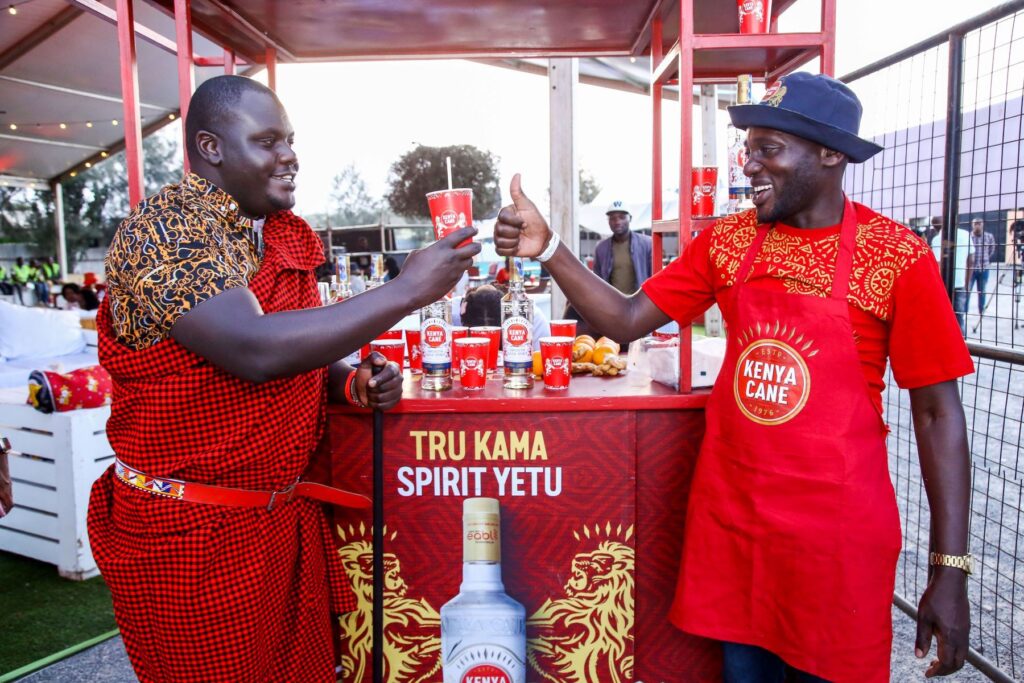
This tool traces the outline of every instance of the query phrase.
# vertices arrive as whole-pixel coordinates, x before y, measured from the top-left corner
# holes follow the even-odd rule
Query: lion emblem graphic
[[[634,619],[634,549],[616,540],[603,540],[594,551],[578,553],[572,560],[570,577],[564,587],[564,596],[553,600],[549,598],[527,621],[535,636],[528,641],[527,657],[532,667],[546,680],[561,683],[622,683],[633,680],[632,634]]]
[[[384,601],[384,638],[385,680],[397,683],[424,683],[436,679],[440,666],[440,620],[438,612],[424,599],[417,600],[406,597],[408,587],[401,575],[401,565],[396,555],[385,552]],[[350,528],[348,534],[339,529],[342,540],[348,542],[338,551],[357,598],[357,610],[341,616],[339,622],[345,635],[342,639],[342,680],[361,683],[370,672],[372,664],[372,600],[373,594],[372,571],[372,543],[361,538],[353,538],[355,530]],[[360,524],[361,535],[365,534],[365,528]]]
[[[767,91],[761,103],[769,106],[776,107],[780,106],[787,91],[786,85],[774,86]]]

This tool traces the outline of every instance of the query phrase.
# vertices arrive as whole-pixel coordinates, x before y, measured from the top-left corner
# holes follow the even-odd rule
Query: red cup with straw
[[[473,192],[471,188],[453,188],[450,157],[446,157],[448,176],[448,189],[431,192],[426,194],[427,199],[435,234],[435,239],[439,240],[456,230],[473,224],[472,209],[472,202]],[[472,240],[467,240],[457,246],[469,244]]]

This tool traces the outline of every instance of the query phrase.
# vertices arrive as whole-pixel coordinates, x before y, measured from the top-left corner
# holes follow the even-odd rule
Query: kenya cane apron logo
[[[787,422],[800,413],[806,404],[811,386],[811,378],[804,358],[793,346],[779,340],[762,338],[752,343],[743,350],[738,359],[734,379],[734,395],[737,405],[745,416],[754,422],[765,425],[778,425]],[[812,345],[808,342],[802,347],[805,351]]]

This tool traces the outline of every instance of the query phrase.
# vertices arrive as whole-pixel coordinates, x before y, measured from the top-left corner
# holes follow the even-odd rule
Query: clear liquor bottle
[[[383,254],[373,254],[371,258],[370,267],[370,277],[366,287],[369,289],[380,286],[384,283],[384,277],[385,273],[384,264],[384,258]]]
[[[750,181],[743,172],[748,157],[745,145],[746,136],[745,132],[737,128],[730,122],[727,127],[729,190],[728,213],[734,213],[745,210],[751,206],[752,191]],[[737,105],[749,104],[751,96],[752,76],[744,74],[738,77],[737,86]]]
[[[451,348],[452,343],[451,328],[452,305],[450,299],[443,298],[438,301],[423,307],[420,311],[420,332],[423,374],[421,380],[421,388],[426,391],[444,391],[452,388],[451,367],[452,363]]]
[[[534,381],[532,373],[532,334],[533,302],[525,292],[521,273],[514,258],[508,257],[506,263],[506,269],[509,276],[509,289],[501,302],[502,324],[502,345],[504,369],[504,387],[510,389],[531,389]]]
[[[340,302],[353,297],[350,281],[350,257],[346,252],[337,256],[335,267],[335,273],[331,278],[330,286],[332,303]],[[360,356],[360,350],[356,348],[342,360],[353,367],[358,367],[361,361]]]
[[[464,683],[468,681],[491,681],[503,683],[524,683],[526,672],[525,607],[507,595],[502,581],[500,558],[500,503],[494,498],[467,498],[463,505],[463,576],[459,594],[440,609],[443,683]]]

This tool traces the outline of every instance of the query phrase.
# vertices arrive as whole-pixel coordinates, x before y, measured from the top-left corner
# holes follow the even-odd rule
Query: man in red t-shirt
[[[887,360],[898,383],[909,390],[924,480],[932,511],[932,572],[919,606],[917,656],[924,657],[935,634],[939,649],[926,675],[945,675],[961,668],[966,654],[969,623],[966,583],[972,560],[967,553],[970,479],[965,421],[955,379],[974,371],[930,249],[906,228],[844,197],[841,181],[848,162],[862,162],[882,149],[858,136],[862,105],[845,85],[828,77],[799,73],[783,77],[758,104],[730,107],[733,124],[748,131],[749,160],[744,170],[751,179],[755,209],[721,219],[694,239],[680,258],[646,282],[640,292],[627,297],[589,272],[558,240],[514,176],[511,189],[513,205],[502,209],[494,233],[498,253],[540,259],[581,314],[600,328],[621,330],[619,341],[633,340],[672,320],[685,325],[714,303],[719,303],[730,331],[725,361],[706,410],[707,427],[691,489],[678,587],[669,618],[681,629],[721,641],[726,683],[796,680],[861,683],[889,681],[891,605],[900,540],[899,517],[888,469],[881,398]],[[929,339],[929,354],[920,354],[914,340]]]

